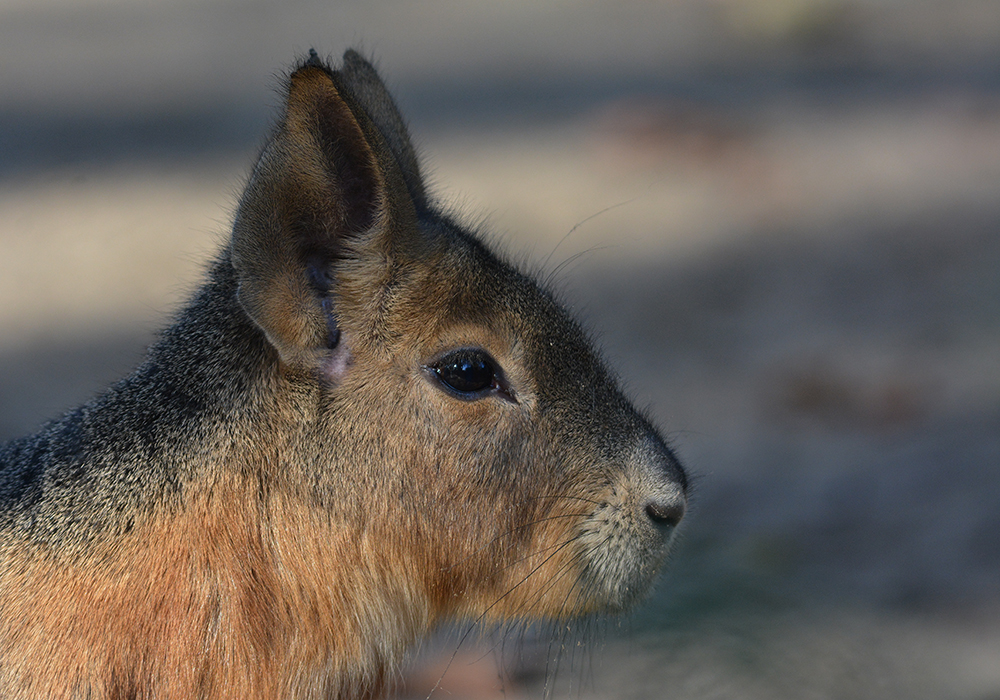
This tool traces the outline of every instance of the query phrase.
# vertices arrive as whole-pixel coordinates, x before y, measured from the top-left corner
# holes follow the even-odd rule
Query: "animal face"
[[[381,566],[420,573],[419,596],[426,595],[431,616],[558,617],[627,607],[645,592],[663,560],[686,504],[684,471],[653,427],[631,406],[581,330],[550,293],[487,250],[479,240],[429,201],[406,131],[388,94],[369,65],[350,52],[339,72],[313,61],[292,75],[286,119],[263,156],[241,206],[234,237],[234,263],[243,273],[239,297],[288,366],[319,383],[320,427],[299,459],[308,466],[318,496],[350,530],[360,518],[385,559]]]
[[[207,281],[137,369],[107,392],[30,436],[0,447],[0,693],[6,697],[378,698],[407,647],[445,619],[554,619],[626,608],[648,591],[686,507],[685,473],[653,427],[628,402],[582,331],[549,292],[490,252],[479,239],[438,207],[427,193],[404,123],[373,67],[352,51],[336,71],[313,56],[290,76],[284,112],[241,197],[230,243],[215,260]]]

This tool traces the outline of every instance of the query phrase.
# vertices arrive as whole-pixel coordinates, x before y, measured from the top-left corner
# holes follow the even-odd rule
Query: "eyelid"
[[[431,377],[436,385],[453,397],[466,401],[475,401],[487,398],[494,395],[513,404],[519,403],[514,392],[510,386],[503,368],[489,352],[482,347],[474,346],[461,346],[438,353],[425,364],[420,366],[427,376]],[[440,369],[451,356],[460,356],[469,354],[482,355],[493,369],[493,380],[491,386],[478,392],[461,392],[447,384],[440,376]]]

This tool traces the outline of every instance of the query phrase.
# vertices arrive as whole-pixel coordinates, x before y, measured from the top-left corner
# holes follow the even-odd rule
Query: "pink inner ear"
[[[328,352],[323,359],[320,366],[321,375],[324,380],[334,384],[339,384],[353,363],[353,359],[345,338],[341,337],[339,344]]]

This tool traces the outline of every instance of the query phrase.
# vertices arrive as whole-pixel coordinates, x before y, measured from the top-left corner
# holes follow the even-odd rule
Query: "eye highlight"
[[[448,352],[440,357],[425,368],[449,394],[464,400],[476,400],[492,394],[497,394],[510,401],[514,401],[502,373],[496,362],[486,351],[479,348],[462,348]]]

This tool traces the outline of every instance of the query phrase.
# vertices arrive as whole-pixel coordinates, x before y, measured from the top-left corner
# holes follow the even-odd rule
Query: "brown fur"
[[[623,396],[578,327],[544,290],[493,255],[429,201],[405,125],[373,68],[353,51],[336,72],[313,57],[291,74],[284,117],[255,168],[237,213],[231,246],[220,254],[205,285],[134,373],[85,406],[0,450],[0,696],[7,698],[373,698],[381,696],[407,647],[443,620],[463,617],[489,620],[557,618],[624,608],[643,596],[662,562],[687,497],[684,473],[657,433]],[[438,372],[461,347],[490,354],[493,384],[474,395],[451,389]]]

